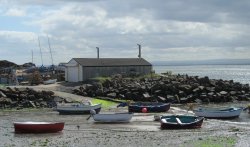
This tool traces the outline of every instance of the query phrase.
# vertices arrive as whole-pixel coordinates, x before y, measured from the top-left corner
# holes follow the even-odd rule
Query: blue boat
[[[79,103],[79,104],[63,105],[58,105],[56,109],[59,113],[60,114],[66,115],[69,114],[67,115],[74,114],[90,114],[91,109],[92,110],[95,110],[97,114],[98,113],[99,113],[101,109],[101,104],[88,105]]]
[[[155,112],[165,112],[169,110],[170,108],[170,103],[166,103],[154,102],[136,102],[134,103],[130,103],[128,106],[128,111],[131,112],[143,112],[143,109],[145,109],[145,112],[150,112],[148,113],[152,112],[154,113]]]

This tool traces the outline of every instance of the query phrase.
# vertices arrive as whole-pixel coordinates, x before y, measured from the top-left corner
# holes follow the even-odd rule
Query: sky
[[[19,64],[31,62],[33,56],[33,62],[37,65],[50,65],[68,61],[73,58],[97,58],[97,52],[96,47],[100,47],[100,58],[138,58],[138,44],[142,45],[142,57],[150,62],[155,61],[205,60],[222,59],[250,59],[250,0],[242,0],[238,1],[234,0],[52,0],[0,0],[0,60],[7,60]]]

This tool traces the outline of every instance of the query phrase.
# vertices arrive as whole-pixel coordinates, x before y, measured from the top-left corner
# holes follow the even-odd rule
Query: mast
[[[50,50],[51,59],[52,63],[52,67],[54,65],[53,62],[53,58],[51,49],[50,42],[48,35],[47,34],[49,48]]]
[[[43,61],[42,50],[41,49],[39,35],[38,38],[39,45],[40,51],[40,53],[42,64],[43,67]]]

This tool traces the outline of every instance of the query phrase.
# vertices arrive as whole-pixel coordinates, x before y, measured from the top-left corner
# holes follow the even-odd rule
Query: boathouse
[[[142,58],[73,58],[66,64],[65,65],[66,69],[65,70],[65,81],[71,82],[75,82],[84,81],[91,78],[105,76],[110,76],[116,74],[123,74],[128,75],[134,73],[132,74],[137,74],[142,75],[149,74],[152,70],[152,64]]]

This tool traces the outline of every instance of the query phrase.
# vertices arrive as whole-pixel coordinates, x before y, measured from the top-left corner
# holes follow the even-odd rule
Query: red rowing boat
[[[64,122],[14,122],[15,133],[53,133],[62,131],[64,127]]]

